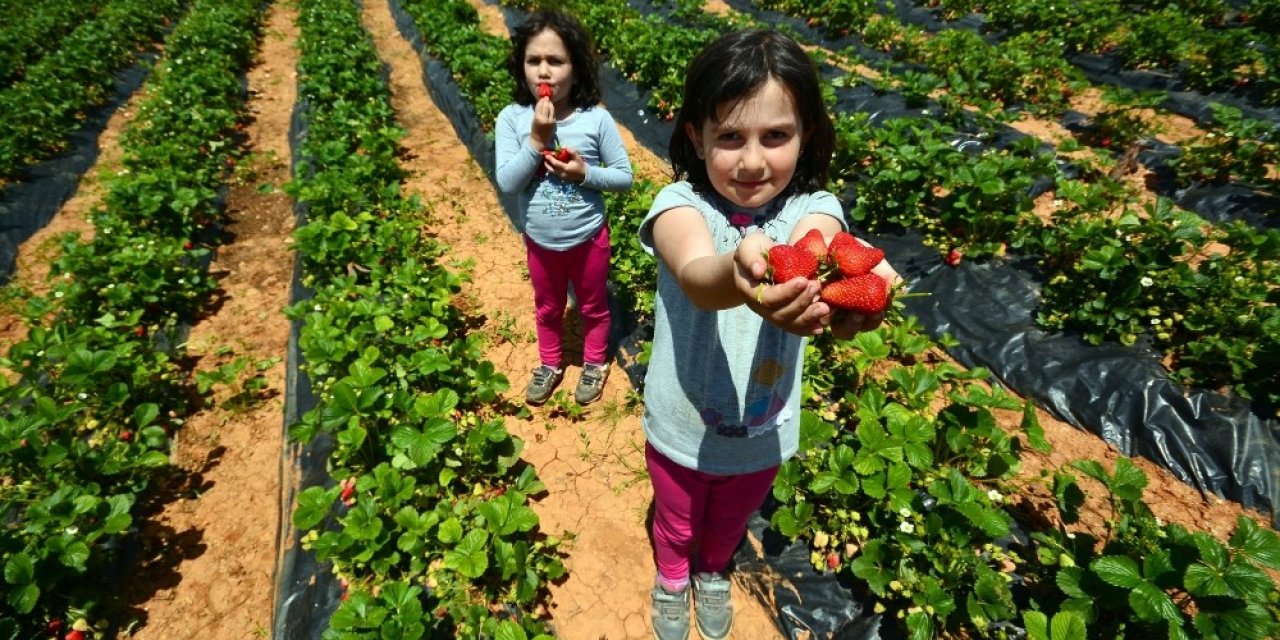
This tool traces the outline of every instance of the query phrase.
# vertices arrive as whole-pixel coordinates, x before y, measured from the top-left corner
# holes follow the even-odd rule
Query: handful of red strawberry
[[[775,284],[786,282],[796,277],[823,281],[819,298],[833,307],[868,315],[883,313],[888,304],[889,283],[871,270],[885,258],[882,250],[861,244],[852,234],[842,231],[835,235],[829,245],[825,243],[821,232],[813,229],[793,245],[775,244],[768,252],[769,274]]]

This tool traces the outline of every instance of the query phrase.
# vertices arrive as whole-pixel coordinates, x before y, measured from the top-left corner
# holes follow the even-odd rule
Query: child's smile
[[[696,131],[691,125],[686,132],[693,141],[699,157],[705,161],[709,181],[718,193],[736,205],[745,208],[761,207],[786,190],[796,170],[803,139],[803,134],[793,98],[780,82],[771,79],[732,108],[730,113],[721,108],[718,122],[709,119]]]

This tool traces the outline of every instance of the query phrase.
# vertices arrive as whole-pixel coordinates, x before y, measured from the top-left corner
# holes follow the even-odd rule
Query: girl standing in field
[[[577,19],[558,11],[534,12],[513,34],[513,50],[507,66],[515,81],[515,102],[502,109],[495,126],[496,180],[501,191],[517,194],[535,305],[536,330],[541,362],[525,391],[528,404],[544,404],[563,378],[562,330],[568,287],[572,283],[584,330],[583,369],[574,395],[577,402],[584,405],[599,399],[608,374],[608,344],[610,321],[606,287],[611,250],[603,192],[630,189],[633,178],[630,162],[613,119],[599,104],[600,96],[595,53],[590,37]]]
[[[682,640],[688,636],[691,590],[701,637],[715,640],[728,636],[733,616],[728,575],[732,554],[744,536],[749,515],[761,506],[781,463],[797,453],[803,347],[808,336],[829,330],[842,339],[878,326],[884,315],[839,314],[818,299],[819,282],[798,277],[786,282],[766,285],[764,256],[774,243],[792,243],[816,228],[827,242],[846,225],[838,198],[823,190],[833,150],[834,132],[813,63],[795,41],[771,29],[728,33],[708,45],[690,64],[669,150],[677,181],[659,192],[640,230],[643,245],[659,258],[655,330],[644,393],[644,423],[647,464],[654,492],[653,544],[658,572],[652,594],[652,623],[658,640]],[[883,260],[873,270],[889,283],[899,278]]]

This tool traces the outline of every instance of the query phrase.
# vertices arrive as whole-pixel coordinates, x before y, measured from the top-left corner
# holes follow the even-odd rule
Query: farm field
[[[911,4],[764,2],[565,2],[593,29],[607,64],[605,106],[615,113],[638,179],[633,192],[610,199],[618,350],[604,400],[583,410],[563,391],[542,407],[525,407],[522,391],[538,361],[522,242],[492,181],[492,118],[511,96],[502,62],[510,26],[533,3],[474,0],[306,0],[266,3],[195,1],[179,10],[153,1],[163,29],[133,31],[132,58],[88,73],[96,83],[145,70],[136,88],[119,82],[38,141],[0,128],[0,208],[12,215],[46,176],[78,165],[76,182],[14,245],[0,316],[5,413],[0,422],[1,638],[210,637],[650,638],[648,593],[653,577],[639,387],[655,268],[635,242],[635,225],[670,174],[664,147],[683,64],[714,32],[761,23],[792,29],[824,64],[841,138],[832,182],[851,218],[928,298],[911,300],[880,330],[845,343],[819,338],[810,349],[803,454],[787,466],[737,557],[735,638],[823,637],[878,626],[879,637],[1268,637],[1279,629],[1274,498],[1279,337],[1276,70],[1266,24],[1280,15],[1276,5],[1161,4],[1164,19],[1218,10],[1226,22],[1187,19],[1186,25],[1248,28],[1264,42],[1220,78],[1212,66],[1141,58],[1117,31],[1107,52],[1060,32],[1074,53],[1017,66],[1017,53],[1055,48],[1006,35],[1045,29],[1011,2]],[[1167,91],[1118,91],[1073,71],[1103,55],[1122,56],[1129,76],[1167,65],[1198,71]],[[23,80],[82,82],[42,70],[40,59],[80,42],[66,24],[0,85],[0,103],[30,93]],[[998,286],[1039,293],[1024,330],[956,319],[1025,300],[962,301]],[[88,26],[128,8],[120,1],[49,6]],[[1171,390],[1136,414],[1127,383]],[[1014,94],[991,73],[1027,74],[1047,69]],[[1082,350],[1059,358],[1037,350],[1044,335]],[[965,40],[979,15],[1002,36]],[[69,137],[78,120],[99,128],[88,142]],[[1012,67],[977,69],[976,59],[999,54]],[[1091,395],[1060,380],[1101,379]],[[5,28],[46,29],[18,14]],[[582,361],[570,351],[570,383]],[[1213,96],[1238,107],[1209,109]]]

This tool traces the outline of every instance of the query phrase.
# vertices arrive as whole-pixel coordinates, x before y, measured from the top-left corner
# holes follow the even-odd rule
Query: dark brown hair
[[[709,118],[716,122],[721,112],[728,112],[771,78],[780,82],[791,95],[797,110],[805,142],[790,186],[798,191],[811,192],[825,188],[834,147],[834,128],[824,100],[816,68],[806,52],[791,38],[775,30],[763,29],[730,32],[709,43],[690,63],[686,73],[682,104],[676,116],[669,151],[676,181],[686,177],[696,187],[709,190],[710,184],[704,160],[698,157],[694,143],[686,133],[686,123],[699,130]]]
[[[526,83],[524,71],[524,60],[529,40],[546,29],[550,29],[560,37],[570,56],[574,80],[569,100],[572,106],[582,108],[593,106],[599,103],[601,98],[598,76],[598,63],[593,42],[588,32],[574,16],[560,11],[546,10],[533,13],[514,30],[512,37],[512,50],[507,62],[508,69],[515,81],[514,102],[526,106],[536,103],[536,98]]]

